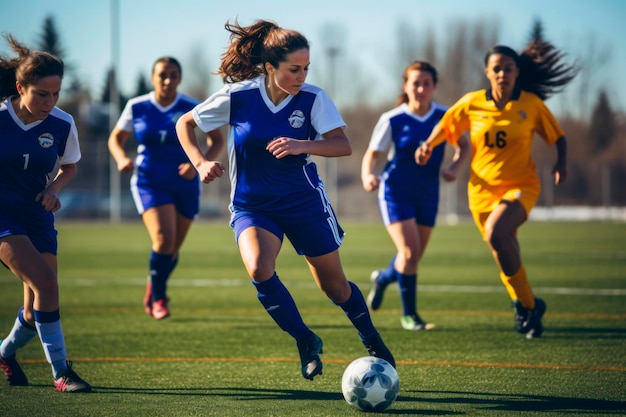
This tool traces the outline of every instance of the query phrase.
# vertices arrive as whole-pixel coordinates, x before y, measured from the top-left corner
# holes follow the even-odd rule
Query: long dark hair
[[[519,75],[517,81],[517,87],[535,94],[544,100],[556,93],[562,91],[565,86],[574,79],[579,69],[576,65],[568,65],[562,62],[565,55],[553,45],[541,39],[536,39],[528,44],[520,55],[510,47],[500,45],[493,47],[485,54],[484,62],[486,67],[490,55],[501,54],[512,58],[515,62],[519,69]]]
[[[16,81],[25,86],[37,83],[40,78],[50,76],[58,76],[63,78],[64,72],[64,64],[61,59],[47,52],[39,51],[32,51],[27,47],[19,42],[11,35],[4,35],[4,36],[10,48],[19,55],[15,58],[0,57],[0,100],[3,100],[10,96],[18,94],[16,85]]]
[[[264,20],[258,20],[253,24],[242,28],[235,19],[235,23],[226,22],[225,29],[231,33],[229,45],[226,52],[222,54],[221,64],[217,73],[221,76],[223,81],[229,83],[250,79],[266,73],[264,65],[267,62],[276,67],[285,60],[286,55],[302,48],[309,49],[309,42],[303,35],[296,31],[279,27],[275,22]]]

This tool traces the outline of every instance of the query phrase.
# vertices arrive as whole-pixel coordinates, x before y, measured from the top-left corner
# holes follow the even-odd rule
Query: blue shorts
[[[14,219],[0,213],[0,238],[12,235],[26,235],[31,241],[36,249],[41,253],[49,253],[56,256],[58,247],[57,238],[57,232],[52,222],[40,222],[31,224],[19,223]]]
[[[385,226],[401,221],[414,218],[417,224],[429,227],[434,227],[436,221],[437,211],[437,206],[418,206],[397,202],[379,199],[379,207],[383,221]]]
[[[272,216],[251,212],[238,212],[233,214],[230,224],[235,233],[235,238],[237,242],[242,231],[250,227],[258,227],[266,230],[277,236],[282,242],[284,234],[288,238],[298,254],[313,257],[324,255],[333,252],[341,246],[345,233],[338,223],[334,214],[331,209],[326,220],[296,225],[282,223],[279,216]]]
[[[193,180],[185,180],[181,187],[167,187],[161,188],[139,183],[134,178],[131,184],[131,191],[137,210],[140,215],[148,209],[169,204],[173,204],[178,212],[185,217],[191,219],[195,218],[199,212],[201,190],[199,180],[197,178]]]

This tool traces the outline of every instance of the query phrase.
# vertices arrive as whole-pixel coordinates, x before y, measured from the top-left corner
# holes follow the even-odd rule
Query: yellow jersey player
[[[473,151],[468,189],[469,207],[483,240],[487,242],[500,269],[500,276],[514,305],[516,330],[530,339],[540,337],[543,331],[541,320],[546,310],[546,302],[534,296],[522,263],[519,243],[516,236],[518,227],[525,222],[540,193],[540,183],[531,153],[533,139],[535,132],[551,145],[556,144],[557,160],[553,170],[556,185],[566,180],[566,138],[558,123],[543,101],[571,81],[576,74],[576,67],[560,64],[563,54],[552,45],[542,40],[535,40],[528,45],[520,55],[507,46],[497,46],[490,49],[485,56],[485,73],[491,88],[466,94],[449,109],[426,141],[416,150],[415,159],[420,165],[427,162],[434,147],[446,140],[454,145],[462,133],[469,131]]]

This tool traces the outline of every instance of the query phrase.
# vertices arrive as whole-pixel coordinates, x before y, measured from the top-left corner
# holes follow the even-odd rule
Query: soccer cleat
[[[59,378],[55,380],[55,386],[57,391],[62,392],[85,393],[90,392],[92,388],[90,384],[89,384],[77,375],[72,369],[72,362],[67,360],[67,368]]]
[[[409,330],[414,331],[425,330],[429,330],[435,327],[435,324],[429,323],[424,322],[418,314],[413,315],[403,316],[401,319],[401,324],[404,330]]]
[[[28,386],[28,380],[25,374],[16,359],[16,354],[6,358],[0,357],[0,367],[4,372],[7,379],[8,385],[13,386]]]
[[[313,333],[310,336],[297,340],[297,345],[299,352],[302,369],[301,367],[302,374],[305,379],[313,380],[315,376],[323,374],[322,373],[323,364],[319,355],[323,353],[323,343],[320,337]]]
[[[543,330],[541,320],[547,308],[546,303],[541,298],[535,298],[535,309],[530,310],[521,305],[518,299],[514,302],[515,316],[515,324],[516,330],[520,333],[525,334],[527,339],[531,339],[541,337]]]
[[[541,320],[547,308],[546,303],[541,298],[535,298],[535,307],[533,310],[529,310],[528,326],[528,330],[526,333],[526,339],[532,339],[541,337],[543,330],[543,326]]]
[[[151,281],[149,276],[146,285],[146,290],[143,303],[146,314],[151,315],[152,315],[152,286]]]
[[[387,287],[378,283],[378,278],[383,271],[379,269],[380,270],[375,270],[371,273],[370,278],[371,283],[372,283],[370,291],[367,298],[367,304],[371,310],[375,310],[379,309],[382,303],[385,289]]]
[[[370,356],[372,356],[388,361],[395,369],[396,365],[395,360],[391,352],[384,343],[379,333],[377,333],[374,339],[370,341],[362,341]]]
[[[164,319],[170,316],[170,312],[167,304],[167,300],[161,299],[153,302],[152,307],[151,313],[154,318],[158,320]]]

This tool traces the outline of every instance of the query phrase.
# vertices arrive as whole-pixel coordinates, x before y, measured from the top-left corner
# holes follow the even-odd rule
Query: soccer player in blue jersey
[[[415,150],[429,135],[433,128],[445,112],[446,108],[432,100],[438,80],[437,71],[429,62],[415,61],[407,66],[403,74],[403,91],[395,108],[382,114],[375,127],[368,147],[362,159],[361,177],[364,189],[369,192],[378,191],[378,199],[381,216],[397,251],[387,268],[373,271],[371,275],[372,287],[367,300],[371,309],[376,310],[380,308],[386,286],[397,281],[403,309],[401,324],[405,330],[425,330],[435,326],[431,323],[427,323],[418,315],[416,295],[418,263],[424,253],[435,224],[439,201],[440,173],[447,182],[456,179],[459,170],[470,151],[469,142],[464,137],[460,140],[451,165],[442,171],[441,167],[444,157],[445,145],[435,148],[430,162],[423,166],[416,164],[414,157]],[[382,158],[388,159],[380,176],[374,171]]]
[[[225,27],[231,34],[229,47],[223,55],[219,71],[227,85],[178,120],[177,129],[182,146],[205,183],[222,175],[222,166],[214,161],[208,161],[200,151],[192,130],[197,126],[206,132],[228,123],[230,127],[227,142],[231,187],[231,223],[243,262],[257,291],[258,299],[279,327],[294,338],[300,355],[302,376],[309,380],[322,373],[322,340],[305,324],[291,295],[275,271],[276,261],[285,235],[299,254],[304,256],[319,288],[348,315],[370,355],[385,359],[395,367],[395,361],[373,324],[364,298],[358,287],[347,280],[341,265],[338,249],[342,243],[344,232],[338,223],[311,155],[338,157],[352,154],[351,145],[344,131],[345,124],[335,106],[323,90],[305,82],[310,64],[308,39],[296,31],[282,28],[270,21],[259,20],[249,26],[226,23]]]
[[[0,56],[0,196],[0,262],[24,282],[24,304],[19,310],[12,331],[0,342],[0,363],[10,386],[28,386],[28,379],[16,360],[16,352],[38,334],[47,360],[51,364],[56,390],[63,392],[90,392],[92,387],[76,374],[66,356],[66,348],[60,320],[59,291],[57,280],[57,233],[54,222],[54,214],[61,206],[57,193],[76,175],[78,161],[81,156],[75,123],[71,116],[56,107],[60,92],[65,65],[60,59],[46,52],[33,51],[15,40],[11,35],[6,35],[7,42],[18,57],[11,60]],[[50,176],[58,165],[55,176]]]
[[[131,191],[138,211],[146,227],[152,243],[149,261],[149,277],[144,298],[144,308],[146,313],[159,320],[170,316],[167,292],[167,282],[178,261],[179,251],[194,219],[199,213],[201,186],[197,173],[185,154],[176,135],[175,126],[177,119],[200,102],[177,91],[182,78],[182,68],[179,62],[171,57],[163,57],[156,60],[152,69],[153,92],[129,100],[109,138],[108,146],[121,173],[133,173],[131,180]],[[224,141],[219,130],[213,130],[207,134],[208,147],[205,156],[209,159],[215,159],[223,147]],[[138,146],[135,162],[127,154],[123,146],[132,133]]]

